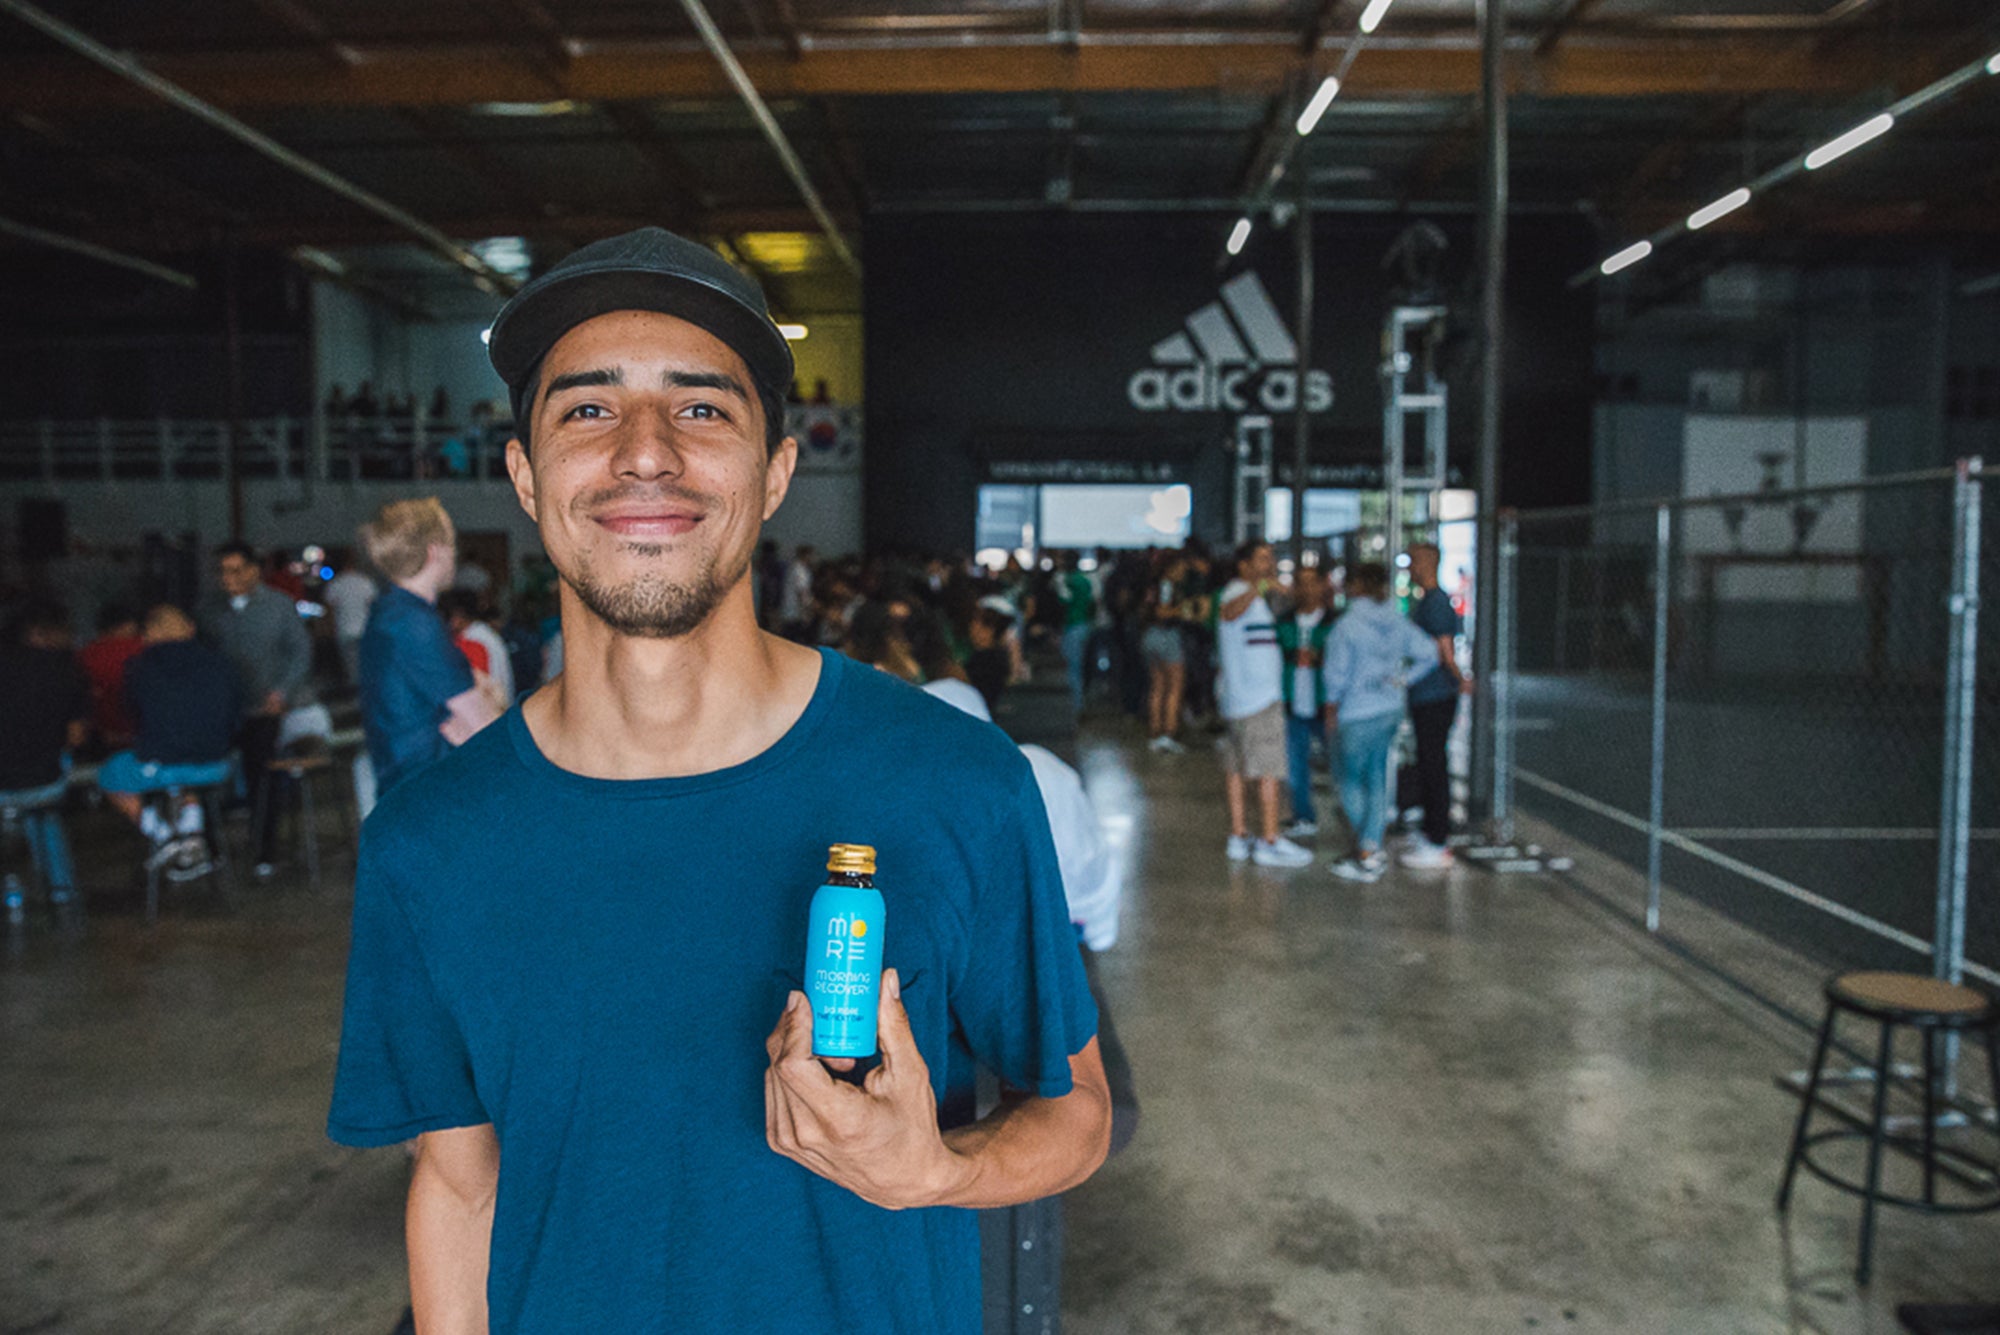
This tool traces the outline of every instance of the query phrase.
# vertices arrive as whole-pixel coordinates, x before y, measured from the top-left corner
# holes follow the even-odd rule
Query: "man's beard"
[[[722,572],[717,552],[710,550],[701,554],[701,563],[689,581],[679,584],[657,574],[645,574],[619,586],[598,581],[587,557],[580,557],[574,576],[563,576],[585,607],[618,634],[638,638],[669,639],[687,635],[701,625],[748,571],[748,555],[730,571]],[[629,495],[666,493],[670,498],[695,500],[710,515],[720,508],[715,498],[676,487],[657,489],[627,485],[577,499],[579,511]],[[659,544],[630,544],[626,550],[645,561],[659,559],[667,549]]]
[[[690,580],[681,584],[656,574],[646,574],[618,586],[597,581],[587,561],[581,562],[574,578],[567,581],[584,606],[618,634],[638,638],[669,639],[687,635],[702,624],[747,571],[747,560],[725,578],[720,575],[718,558],[711,551]],[[663,549],[654,545],[637,545],[628,550],[645,559],[659,556]]]

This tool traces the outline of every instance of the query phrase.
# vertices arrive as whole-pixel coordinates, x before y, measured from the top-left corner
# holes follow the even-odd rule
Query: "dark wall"
[[[162,262],[198,279],[192,291],[140,274],[51,250],[23,246],[0,252],[0,355],[0,419],[79,418],[225,417],[229,407],[224,263],[219,253],[165,257]],[[312,402],[309,311],[302,277],[280,256],[245,250],[236,263],[246,416],[307,412]]]
[[[868,225],[866,286],[867,534],[870,547],[970,548],[977,486],[983,481],[1175,480],[1196,486],[1196,530],[1213,539],[1226,536],[1231,468],[1227,451],[1239,412],[1221,407],[1144,411],[1129,396],[1135,372],[1184,373],[1184,366],[1156,364],[1154,348],[1179,333],[1230,279],[1254,270],[1288,327],[1294,323],[1296,262],[1291,234],[1265,226],[1228,268],[1219,267],[1223,224],[1214,215],[877,217]],[[1580,223],[1519,220],[1514,224],[1507,439],[1501,498],[1514,505],[1588,499],[1591,307],[1563,284],[1592,254],[1593,239]],[[1380,474],[1380,330],[1391,296],[1381,259],[1410,220],[1321,215],[1315,219],[1315,325],[1311,364],[1331,381],[1332,403],[1314,416],[1312,447],[1316,480],[1336,469],[1344,485],[1374,485]],[[1455,468],[1470,476],[1476,417],[1471,341],[1454,343],[1455,390],[1450,453]],[[1447,226],[1446,288],[1469,336],[1471,228]],[[1291,416],[1278,412],[1279,456],[1290,458]],[[1255,399],[1270,371],[1240,377],[1238,389]],[[1270,388],[1282,404],[1288,385]]]

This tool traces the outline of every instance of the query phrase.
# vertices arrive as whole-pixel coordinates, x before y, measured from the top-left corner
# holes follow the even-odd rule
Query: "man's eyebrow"
[[[663,384],[669,388],[711,389],[733,394],[747,403],[750,399],[749,392],[740,380],[725,372],[691,372],[670,370],[663,374]]]
[[[623,383],[622,368],[612,367],[568,373],[553,378],[546,387],[544,394],[545,398],[572,388],[617,386]]]

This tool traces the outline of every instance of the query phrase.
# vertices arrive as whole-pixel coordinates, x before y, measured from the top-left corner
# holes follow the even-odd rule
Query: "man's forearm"
[[[495,1195],[488,1191],[466,1195],[464,1186],[454,1186],[444,1174],[428,1167],[421,1153],[413,1174],[406,1209],[406,1233],[412,1306],[421,1335],[487,1335],[488,1321],[486,1290]]]
[[[1095,1038],[1071,1063],[1075,1079],[1071,1092],[1058,1098],[1029,1098],[1006,1104],[977,1123],[946,1133],[945,1145],[961,1163],[962,1177],[934,1203],[965,1208],[999,1208],[1058,1194],[1086,1180],[1102,1163],[1109,1149],[1111,1118],[1110,1099]]]

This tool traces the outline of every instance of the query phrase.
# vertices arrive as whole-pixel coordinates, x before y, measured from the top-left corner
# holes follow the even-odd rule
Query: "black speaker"
[[[57,559],[67,554],[68,544],[66,501],[46,498],[24,498],[19,501],[18,512],[19,555],[24,562]]]

